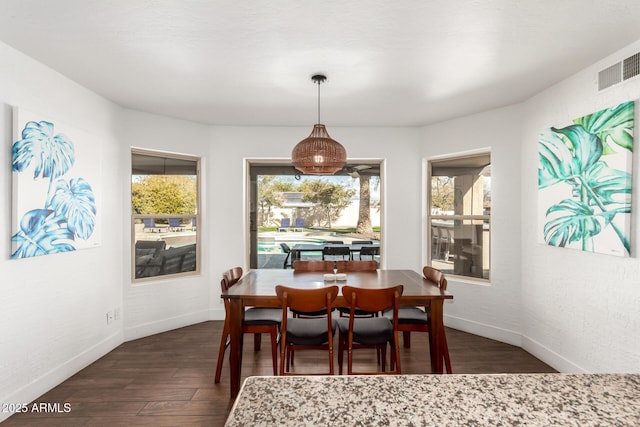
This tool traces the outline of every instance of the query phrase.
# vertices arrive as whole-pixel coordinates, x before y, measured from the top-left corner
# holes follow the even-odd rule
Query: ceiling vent
[[[636,76],[640,74],[640,53],[638,53],[630,57],[629,57],[623,61],[623,81],[628,79]]]
[[[598,74],[598,90],[600,91],[610,87],[623,81],[638,76],[640,73],[640,53],[635,54],[605,69],[601,70]]]

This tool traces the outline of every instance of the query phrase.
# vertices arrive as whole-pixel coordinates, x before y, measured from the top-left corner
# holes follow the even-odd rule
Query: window
[[[296,245],[315,245],[321,248],[321,244],[328,241],[339,241],[345,244],[380,245],[382,203],[381,176],[382,160],[370,160],[347,164],[342,170],[331,176],[312,176],[302,175],[289,164],[261,160],[260,162],[249,162],[249,196],[248,203],[250,238],[249,264],[251,268],[282,268],[291,266],[292,251]],[[298,251],[301,260],[322,259],[322,251]],[[363,259],[374,259],[380,263],[382,256],[378,253],[373,255],[363,255]],[[353,250],[353,256],[360,260],[360,253]]]
[[[200,160],[196,157],[139,150],[132,150],[131,194],[132,216],[132,277],[136,280],[159,276],[179,274],[193,274],[199,271],[198,229],[199,219],[199,180]]]
[[[491,165],[489,153],[484,153],[429,161],[430,176],[428,228],[430,247],[428,264],[448,274],[484,279],[490,279],[490,223],[491,201]]]

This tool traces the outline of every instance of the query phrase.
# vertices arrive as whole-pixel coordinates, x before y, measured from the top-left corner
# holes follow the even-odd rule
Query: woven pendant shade
[[[315,124],[311,134],[295,146],[292,152],[292,162],[295,168],[304,174],[309,175],[331,175],[343,168],[346,162],[346,150],[341,144],[331,138],[323,124]]]
[[[324,125],[320,123],[320,84],[326,80],[326,76],[320,74],[312,76],[312,81],[318,84],[318,123],[314,127],[310,135],[298,143],[292,151],[292,163],[297,170],[307,175],[332,175],[343,168],[346,162],[346,150],[342,145],[330,137]]]

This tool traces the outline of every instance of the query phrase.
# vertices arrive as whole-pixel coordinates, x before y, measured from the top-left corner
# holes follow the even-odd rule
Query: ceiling
[[[520,0],[324,0],[320,1],[292,0],[252,1],[226,0],[0,0],[0,40],[123,107],[209,124],[242,125],[310,126],[317,121],[318,91],[310,76],[321,71],[329,77],[321,87],[321,121],[329,127],[342,126],[412,126],[423,125],[520,102],[640,38],[640,0]]]

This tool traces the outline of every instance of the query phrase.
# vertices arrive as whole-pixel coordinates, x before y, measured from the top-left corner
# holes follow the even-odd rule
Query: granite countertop
[[[640,374],[489,374],[485,375],[443,375],[250,377],[246,379],[227,420],[226,426],[371,426],[376,425],[399,426],[508,426],[517,425],[542,426],[640,426]]]

